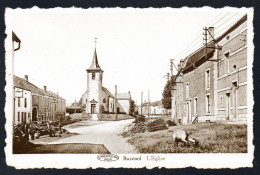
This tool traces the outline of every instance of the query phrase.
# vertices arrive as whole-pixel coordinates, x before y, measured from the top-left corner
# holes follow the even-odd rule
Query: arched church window
[[[106,99],[104,97],[103,102],[104,103],[106,103]]]
[[[92,78],[94,81],[95,77],[95,72],[92,72]]]

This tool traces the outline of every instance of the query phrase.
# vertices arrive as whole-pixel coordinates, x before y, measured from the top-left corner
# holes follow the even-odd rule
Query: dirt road
[[[104,144],[104,146],[108,149],[110,153],[118,153],[116,154],[125,153],[137,153],[133,146],[127,143],[125,138],[122,137],[121,134],[124,130],[125,127],[133,121],[133,118],[128,120],[114,121],[112,122],[100,124],[99,125],[80,127],[78,128],[68,129],[69,132],[77,133],[79,135],[76,135],[53,142],[48,143],[50,144],[54,144],[73,143],[85,143],[100,144]]]

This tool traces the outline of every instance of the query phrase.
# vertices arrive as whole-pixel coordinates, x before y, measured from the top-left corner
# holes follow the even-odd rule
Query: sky
[[[128,9],[114,8],[93,8],[87,9],[69,8],[40,9],[37,7],[30,9],[6,9],[5,15],[6,31],[7,36],[6,41],[7,63],[10,64],[12,50],[11,37],[11,31],[14,31],[21,41],[21,48],[14,53],[14,74],[20,77],[29,76],[29,81],[41,88],[46,85],[48,90],[57,93],[61,96],[66,99],[67,103],[72,103],[75,99],[78,101],[83,93],[87,90],[87,75],[86,70],[91,64],[95,47],[95,37],[97,37],[97,42],[96,47],[99,64],[104,71],[103,78],[103,85],[113,94],[116,85],[119,93],[126,93],[130,90],[133,100],[140,104],[142,91],[144,95],[143,100],[148,101],[148,88],[150,91],[150,101],[154,101],[161,100],[163,91],[166,81],[165,74],[170,71],[170,59],[174,59],[174,63],[177,67],[180,59],[183,59],[203,45],[203,27],[215,26],[215,31],[216,37],[222,33],[236,21],[248,12],[245,8],[240,9],[230,8],[215,9],[211,8],[180,8],[182,9],[169,8],[153,9],[155,8],[142,9],[126,8]],[[176,70],[172,71],[175,75]]]

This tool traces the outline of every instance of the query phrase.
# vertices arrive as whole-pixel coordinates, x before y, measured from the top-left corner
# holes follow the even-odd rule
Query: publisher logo
[[[101,154],[103,155],[98,155],[97,158],[98,160],[103,161],[109,162],[118,160],[119,158],[119,156],[112,154]]]

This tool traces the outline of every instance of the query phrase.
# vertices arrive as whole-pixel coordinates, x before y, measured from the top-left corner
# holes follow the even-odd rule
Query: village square
[[[8,34],[12,41],[13,65],[12,69],[13,85],[13,112],[13,154],[52,153],[85,153],[106,154],[155,153],[248,153],[248,145],[247,124],[249,120],[249,101],[251,97],[248,85],[253,82],[247,78],[251,70],[251,62],[248,57],[247,45],[248,41],[248,16],[244,13],[230,13],[226,12],[218,15],[207,25],[199,26],[200,30],[196,36],[195,40],[190,39],[188,45],[181,49],[188,50],[172,58],[167,58],[166,69],[161,69],[157,63],[153,64],[153,59],[147,64],[140,59],[135,61],[135,65],[128,69],[127,64],[132,65],[131,61],[125,60],[123,56],[115,60],[117,55],[116,51],[122,49],[123,45],[118,45],[106,53],[114,52],[114,60],[101,52],[104,48],[102,44],[104,36],[95,36],[89,39],[90,46],[87,54],[80,63],[82,67],[67,64],[66,75],[75,77],[64,79],[58,78],[62,74],[59,67],[63,67],[63,58],[57,64],[56,71],[46,75],[54,77],[55,86],[48,86],[48,78],[43,87],[31,77],[35,75],[26,74],[22,76],[17,67],[14,63],[18,61],[19,54],[27,45],[25,37],[14,28]],[[125,82],[112,77],[122,77],[129,82],[135,78],[139,81],[127,86]],[[163,157],[148,157],[144,158],[151,161],[165,160]],[[138,160],[144,157],[131,157],[125,156],[124,161]],[[44,69],[53,68],[51,60],[45,60],[49,65]],[[153,71],[146,73],[150,65],[157,66]],[[78,95],[64,95],[62,89]],[[160,84],[156,79],[154,72],[159,72]],[[34,66],[35,74],[40,74],[41,70]],[[158,50],[150,50],[151,54],[160,54]],[[54,42],[55,38],[50,38],[46,35],[48,42]],[[177,34],[185,38],[185,32]],[[128,52],[124,55],[131,55],[131,47]],[[112,63],[108,66],[106,65],[110,58]],[[58,86],[66,82],[69,86]],[[145,77],[140,74],[150,75],[154,77]],[[79,62],[75,53],[74,61]],[[64,50],[66,55],[72,50]],[[115,45],[117,38],[110,44]],[[147,81],[148,87],[142,87]],[[161,88],[158,92],[155,86]],[[64,36],[64,43],[68,42]],[[124,65],[126,65],[125,69],[120,69]],[[85,85],[79,89],[80,84]],[[195,30],[192,35],[197,34]],[[139,73],[136,77],[135,71]],[[173,51],[176,46],[172,46]],[[30,69],[29,65],[26,69]],[[55,87],[53,91],[51,87]]]

